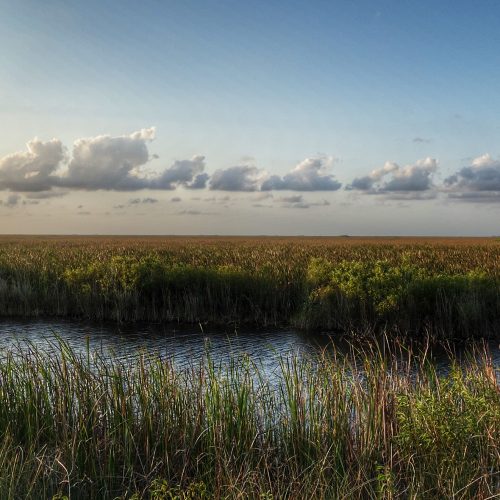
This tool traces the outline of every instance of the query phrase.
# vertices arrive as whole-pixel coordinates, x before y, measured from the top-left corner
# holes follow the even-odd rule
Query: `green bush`
[[[366,262],[356,261],[346,261],[336,264],[320,259],[312,259],[308,268],[307,277],[310,292],[305,305],[303,322],[312,326],[326,325],[342,328],[357,324],[392,324],[402,326],[411,331],[427,328],[440,333],[446,333],[458,336],[470,336],[482,329],[484,333],[497,331],[500,314],[500,281],[481,272],[471,272],[461,275],[435,274],[412,264],[405,259],[398,265],[385,261]]]

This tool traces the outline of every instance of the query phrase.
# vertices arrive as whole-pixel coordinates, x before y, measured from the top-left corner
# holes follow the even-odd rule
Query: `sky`
[[[440,235],[500,235],[500,3],[496,0],[466,1],[332,1],[224,0],[60,1],[0,0],[0,233],[57,234]]]

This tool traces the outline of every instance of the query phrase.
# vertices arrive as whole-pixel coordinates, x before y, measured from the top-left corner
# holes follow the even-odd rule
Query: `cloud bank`
[[[184,189],[236,192],[255,192],[257,201],[266,199],[272,191],[311,192],[336,192],[343,186],[333,173],[334,158],[329,156],[307,157],[284,175],[276,175],[254,165],[251,157],[244,159],[247,163],[218,169],[210,176],[206,171],[205,156],[196,155],[189,159],[179,159],[169,166],[159,170],[152,169],[150,163],[159,157],[148,150],[156,135],[155,128],[151,126],[123,136],[98,135],[94,137],[77,139],[69,150],[56,138],[45,142],[36,138],[27,143],[26,150],[8,155],[0,159],[0,191],[7,191],[13,194],[0,204],[5,207],[20,205],[18,194],[23,194],[26,200],[34,201],[64,196],[73,190],[131,192],[143,190],[160,191],[173,191],[180,187]],[[481,203],[500,202],[500,160],[485,154],[474,159],[469,166],[462,167],[438,185],[433,181],[439,165],[435,158],[427,157],[405,166],[389,161],[367,175],[354,178],[344,189],[371,195],[381,195],[388,199],[403,200],[430,199],[444,192],[450,199]],[[274,199],[284,207],[305,208],[322,204],[306,202],[298,194]],[[155,198],[137,198],[135,204],[154,203]],[[429,140],[416,137],[414,142],[424,143]],[[181,200],[175,196],[172,201]]]
[[[100,190],[129,192],[143,190],[173,190],[181,186],[187,189],[204,189],[208,186],[211,190],[243,192],[281,190],[302,191],[336,191],[342,186],[330,171],[334,160],[330,157],[307,158],[283,176],[273,175],[253,165],[240,165],[216,170],[211,177],[205,171],[205,156],[197,155],[189,159],[175,161],[171,166],[156,174],[147,173],[144,168],[157,155],[150,155],[148,146],[155,138],[155,127],[140,130],[128,135],[114,137],[107,135],[79,139],[74,142],[70,154],[58,139],[44,142],[36,138],[27,143],[27,151],[15,153],[0,159],[0,190],[36,194],[40,199],[61,196],[70,190],[96,191]]]
[[[205,165],[204,156],[195,156],[189,160],[180,160],[156,175],[147,175],[141,170],[151,159],[148,149],[148,144],[155,139],[155,129],[153,127],[135,132],[129,135],[114,137],[103,135],[91,138],[78,139],[74,142],[70,158],[61,142],[56,139],[46,142],[35,139],[27,143],[27,151],[6,156],[0,160],[0,190],[28,193],[42,193],[39,198],[52,196],[52,190],[56,189],[54,195],[58,197],[63,189],[94,191],[98,190],[127,191],[135,191],[144,189],[173,190],[180,185],[190,189],[204,189],[208,180],[208,175],[204,173]]]
[[[301,162],[293,169],[282,177],[277,175],[272,175],[267,172],[252,165],[235,166],[216,171],[212,176],[210,182],[210,189],[215,190],[250,192],[255,191],[287,190],[292,191],[336,191],[341,187],[341,183],[337,181],[330,171],[334,160],[330,157],[320,157],[316,158],[307,158]]]

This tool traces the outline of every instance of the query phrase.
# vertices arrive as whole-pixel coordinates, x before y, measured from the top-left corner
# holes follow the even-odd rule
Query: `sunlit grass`
[[[304,359],[282,358],[279,367],[281,384],[270,383],[260,368],[245,358],[232,359],[226,366],[216,366],[210,361],[180,372],[172,362],[143,354],[133,361],[122,362],[103,358],[102,353],[77,354],[61,343],[54,353],[10,351],[0,361],[0,498],[50,498],[54,495],[82,498],[490,498],[500,492],[500,373],[494,371],[485,354],[461,364],[455,363],[448,375],[439,375],[432,363],[416,353],[383,356],[378,349],[354,352],[350,355],[326,355],[313,364]]]
[[[345,330],[355,326],[392,326],[400,331],[462,337],[500,333],[500,246],[495,239],[419,239],[293,238],[213,239],[187,238],[4,238],[0,239],[0,315],[58,316],[121,321],[163,321],[227,323],[242,323]]]

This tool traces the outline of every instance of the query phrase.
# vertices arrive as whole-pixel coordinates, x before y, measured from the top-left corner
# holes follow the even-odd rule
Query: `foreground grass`
[[[208,361],[187,371],[177,371],[172,363],[144,355],[127,364],[105,359],[97,353],[78,355],[62,344],[52,356],[36,350],[7,352],[0,363],[0,498],[10,498],[200,498],[493,498],[500,493],[500,373],[494,371],[486,356],[460,365],[456,362],[448,375],[438,375],[433,365],[422,357],[383,356],[376,350],[345,356],[326,356],[314,364],[283,358],[280,365],[281,385],[272,385],[247,358],[235,359],[224,367],[216,367]]]
[[[77,317],[100,320],[133,321],[161,321],[270,324],[346,330],[364,325],[385,327],[390,324],[400,331],[429,332],[439,336],[469,337],[500,333],[500,245],[496,239],[463,240],[373,239],[307,239],[93,238],[4,238],[0,239],[0,315]]]

